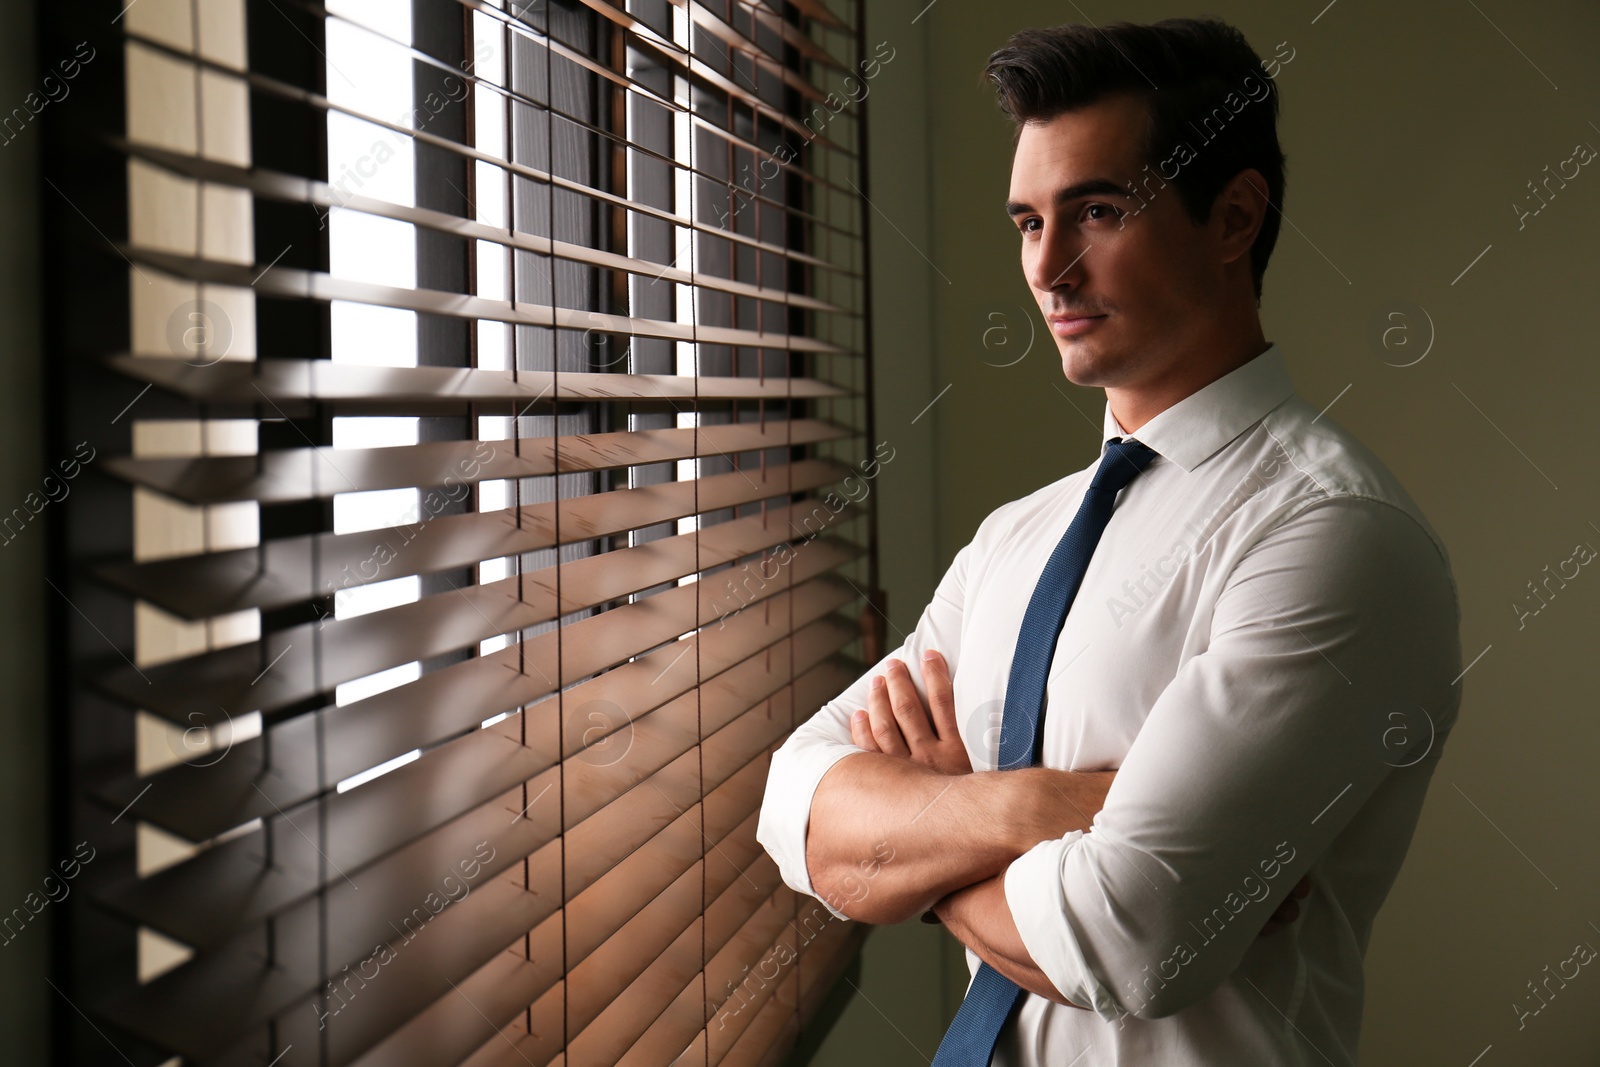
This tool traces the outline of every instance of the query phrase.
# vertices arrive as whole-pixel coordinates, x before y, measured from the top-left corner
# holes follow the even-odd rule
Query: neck
[[[1106,397],[1114,417],[1125,433],[1134,434],[1152,418],[1205,386],[1249,362],[1271,347],[1257,325],[1253,335],[1214,350],[1215,354],[1201,358],[1180,358],[1164,373],[1153,381],[1127,386],[1106,386]]]

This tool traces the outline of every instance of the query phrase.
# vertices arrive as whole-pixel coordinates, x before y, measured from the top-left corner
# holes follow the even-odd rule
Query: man
[[[1014,1066],[1355,1064],[1362,1005],[1362,961],[1374,917],[1396,876],[1460,699],[1459,608],[1445,548],[1412,499],[1375,455],[1293,390],[1278,346],[1265,341],[1258,315],[1262,278],[1277,233],[1284,186],[1275,85],[1240,33],[1216,21],[1168,20],[1151,26],[1063,27],[1018,33],[985,68],[1017,133],[1007,211],[1018,231],[1023,272],[1051,326],[1068,380],[1107,391],[1101,459],[991,513],[956,557],[907,641],[797,730],[774,755],[757,835],[793,889],[821,897],[837,917],[893,923],[929,911],[966,945],[974,981],[934,1063]]]

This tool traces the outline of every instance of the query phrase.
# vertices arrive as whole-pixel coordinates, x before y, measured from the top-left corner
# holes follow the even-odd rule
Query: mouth
[[[1058,336],[1075,336],[1094,328],[1097,323],[1103,319],[1105,315],[1084,316],[1072,315],[1051,315],[1046,317],[1052,333]]]

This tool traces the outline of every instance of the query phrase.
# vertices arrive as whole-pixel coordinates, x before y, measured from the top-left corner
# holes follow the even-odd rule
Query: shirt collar
[[[1102,450],[1112,438],[1131,436],[1187,471],[1191,471],[1296,392],[1280,350],[1275,341],[1262,353],[1155,415],[1131,435],[1118,425],[1108,400],[1104,410]]]

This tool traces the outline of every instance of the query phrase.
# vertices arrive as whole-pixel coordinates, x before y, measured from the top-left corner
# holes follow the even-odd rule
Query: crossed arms
[[[1306,891],[1302,878],[1354,821],[1364,869],[1389,878],[1399,868],[1427,782],[1459,700],[1459,614],[1447,566],[1420,526],[1399,508],[1348,495],[1313,502],[1263,536],[1235,563],[1210,609],[1208,645],[1184,661],[1147,711],[1117,771],[1092,774],[1037,768],[972,773],[957,727],[949,678],[976,649],[963,639],[972,544],[960,552],[906,644],[797,729],[774,755],[757,834],[792,889],[818,896],[837,916],[890,924],[931,909],[967,947],[1018,985],[1058,1003],[1088,1006],[1108,1020],[1127,1012],[1158,1019],[1200,1001],[1235,972],[1258,937],[1299,910],[1289,906],[1262,925],[1260,917]],[[1346,919],[1365,924],[1382,895],[1366,891]],[[1346,907],[1331,883],[1316,898],[1317,906]]]
[[[823,777],[813,798],[805,856],[813,886],[823,898],[848,902],[840,909],[852,919],[879,924],[896,923],[931,909],[959,941],[1020,987],[1063,1005],[1074,1006],[1036,965],[1022,941],[1005,898],[1003,875],[1010,863],[1039,843],[1075,831],[1089,832],[1116,772],[1074,772],[1041,767],[974,773],[958,730],[948,664],[932,649],[924,654],[921,671],[929,699],[925,705],[903,661],[891,658],[870,689],[867,709],[855,712],[850,722],[852,740],[863,752],[840,759]],[[887,827],[894,861],[875,867],[869,891],[852,900],[858,865],[884,839]],[[1302,879],[1261,930],[1270,934],[1298,917],[1297,899],[1309,893],[1309,881]]]

